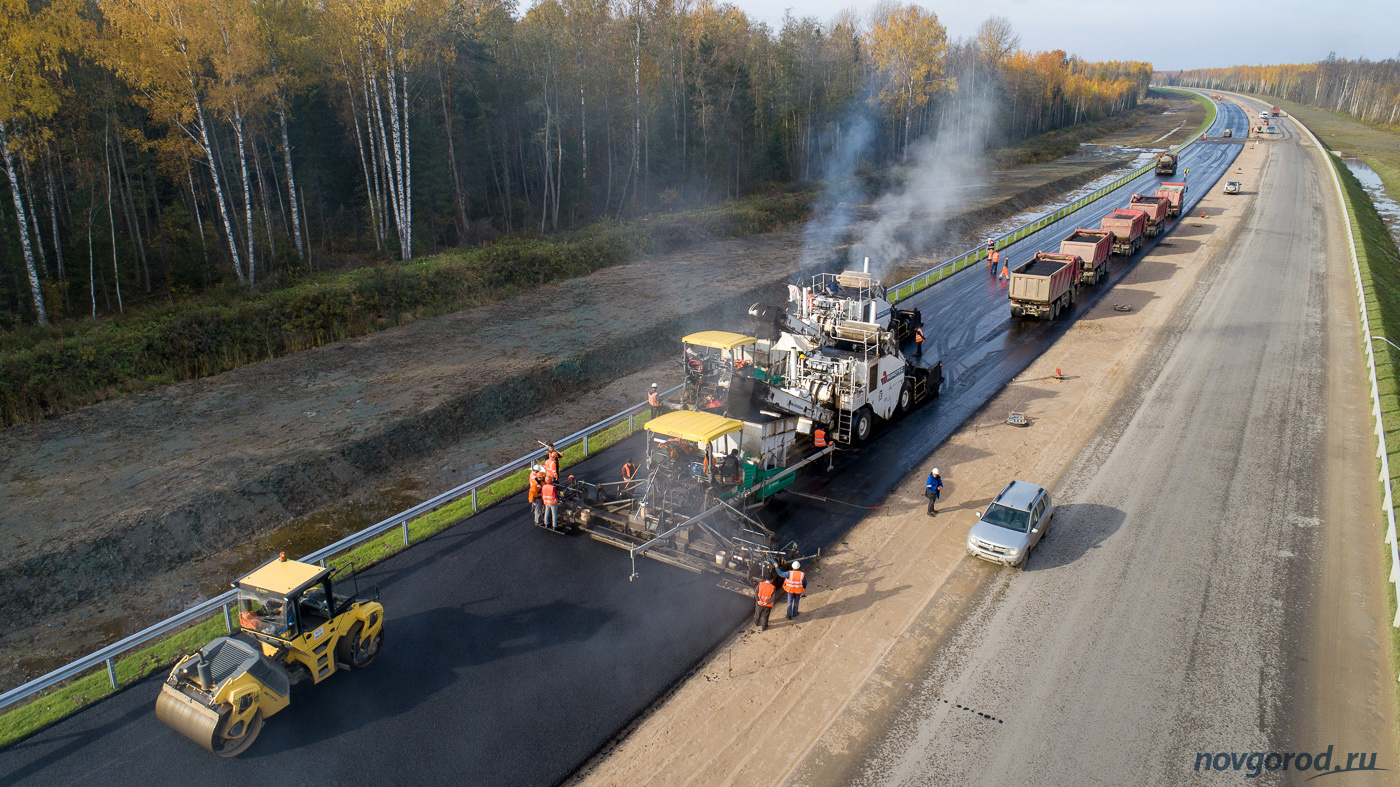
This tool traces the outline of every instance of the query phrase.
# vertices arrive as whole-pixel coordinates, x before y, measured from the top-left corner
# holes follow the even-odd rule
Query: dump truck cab
[[[290,704],[289,686],[309,676],[316,684],[340,669],[367,667],[375,658],[383,641],[383,607],[376,601],[335,597],[330,568],[286,559],[284,553],[236,582],[239,635],[218,638],[177,662],[167,677],[156,705],[157,718],[220,757],[233,757],[250,747],[265,719]]]

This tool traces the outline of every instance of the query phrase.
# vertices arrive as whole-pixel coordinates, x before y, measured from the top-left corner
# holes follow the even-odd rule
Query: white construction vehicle
[[[739,418],[734,405],[747,399],[757,411],[768,409],[800,417],[799,431],[810,434],[820,429],[836,441],[855,445],[869,438],[877,419],[892,420],[937,394],[942,382],[942,365],[920,366],[905,358],[899,346],[898,328],[913,331],[913,313],[894,310],[885,298],[884,289],[868,272],[849,271],[839,274],[818,274],[810,287],[790,286],[789,308],[757,304],[749,310],[757,321],[755,332],[760,342],[768,341],[766,364],[759,358],[751,375],[736,376],[730,384],[728,413]]]

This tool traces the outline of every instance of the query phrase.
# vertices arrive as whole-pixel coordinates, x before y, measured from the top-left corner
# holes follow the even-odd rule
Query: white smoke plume
[[[945,112],[936,133],[912,145],[903,183],[875,200],[871,217],[858,223],[853,231],[854,241],[847,254],[847,266],[858,269],[865,257],[870,257],[872,274],[881,279],[895,271],[912,257],[924,252],[947,231],[947,221],[976,204],[988,185],[990,168],[983,154],[997,107],[985,94],[971,97],[959,94]]]
[[[802,261],[807,264],[826,262],[831,256],[833,248],[839,244],[850,231],[855,208],[865,197],[861,182],[854,174],[876,130],[867,114],[856,109],[842,125],[844,132],[823,173],[823,191],[813,215],[804,228]]]

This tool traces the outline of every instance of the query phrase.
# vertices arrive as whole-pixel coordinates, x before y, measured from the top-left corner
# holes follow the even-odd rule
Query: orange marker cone
[[[1055,371],[1055,375],[1056,379],[1063,379],[1063,375],[1060,368],[1056,366]]]

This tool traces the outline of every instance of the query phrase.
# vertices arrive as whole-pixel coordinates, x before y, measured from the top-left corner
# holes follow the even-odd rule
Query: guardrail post
[[[584,456],[587,457],[590,455],[589,435],[586,432],[583,437]]]
[[[628,416],[629,436],[635,432],[635,414],[629,414]]]
[[[474,487],[471,493],[471,499],[472,503],[473,513],[477,513],[479,511],[478,496],[478,490]]]
[[[113,690],[119,689],[119,686],[113,659],[108,657],[105,662],[110,683]]]
[[[408,523],[404,522],[402,525],[402,531],[403,539],[405,546],[410,545],[410,537]]]
[[[223,605],[223,613],[227,632],[232,634],[234,630],[230,607],[227,603]]]

